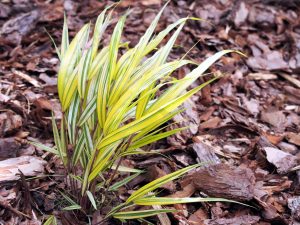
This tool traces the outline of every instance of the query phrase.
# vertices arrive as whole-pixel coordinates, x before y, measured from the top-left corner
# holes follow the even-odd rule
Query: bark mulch
[[[127,196],[130,191],[143,184],[177,169],[199,162],[210,162],[197,171],[187,175],[177,182],[168,183],[162,187],[163,194],[175,197],[197,196],[202,197],[221,197],[242,202],[253,207],[224,203],[199,203],[173,206],[181,211],[169,215],[165,220],[154,218],[150,220],[155,224],[230,225],[263,225],[278,224],[295,225],[300,224],[300,169],[299,165],[300,149],[300,16],[300,2],[296,0],[173,0],[168,5],[159,24],[157,32],[179,18],[188,16],[199,17],[208,22],[188,21],[170,57],[177,58],[189,51],[187,57],[199,62],[220,50],[227,49],[236,49],[246,53],[247,59],[235,54],[224,57],[207,72],[225,75],[214,83],[206,87],[184,104],[186,110],[174,118],[173,128],[189,125],[189,129],[148,147],[153,154],[129,158],[124,163],[140,168],[147,168],[147,174],[136,178],[120,191],[120,197]],[[90,0],[83,1],[59,0],[48,1],[28,0],[0,0],[0,224],[41,224],[46,215],[57,214],[57,190],[64,188],[63,178],[59,176],[62,172],[57,158],[28,144],[28,141],[37,140],[52,147],[53,143],[50,118],[52,111],[57,119],[61,118],[60,106],[57,98],[56,75],[59,63],[47,31],[59,45],[61,36],[64,11],[68,17],[71,37],[86,22],[93,21],[105,6],[114,2]],[[122,14],[129,8],[131,9],[123,36],[123,41],[128,41],[130,46],[134,46],[165,2],[162,0],[123,0],[116,9],[115,16]],[[185,68],[180,70],[173,76],[181,77],[193,68]],[[72,224],[72,219],[64,217],[63,224]],[[111,27],[105,37],[106,44],[111,31]],[[205,77],[194,85],[199,84],[209,78]],[[94,224],[98,221],[95,214]]]

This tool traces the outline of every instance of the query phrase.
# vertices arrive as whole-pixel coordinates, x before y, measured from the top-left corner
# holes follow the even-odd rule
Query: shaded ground
[[[247,54],[248,58],[232,55],[221,60],[208,72],[227,75],[205,89],[185,104],[187,111],[175,117],[175,121],[182,125],[189,125],[190,129],[148,148],[165,154],[168,158],[155,154],[142,158],[133,157],[125,162],[129,165],[150,169],[146,176],[139,177],[128,185],[127,189],[120,190],[120,196],[126,196],[128,192],[143,182],[149,181],[181,167],[201,161],[213,161],[214,163],[186,177],[176,185],[171,184],[164,187],[166,193],[175,196],[202,196],[223,197],[244,202],[258,209],[220,203],[213,203],[181,205],[175,207],[184,211],[169,216],[172,224],[203,224],[207,225],[256,224],[264,225],[273,224],[300,224],[300,183],[299,161],[300,135],[299,131],[300,117],[300,82],[298,77],[300,69],[300,5],[298,1],[264,0],[257,1],[253,0],[189,0],[170,2],[159,25],[160,30],[181,17],[192,16],[203,18],[211,22],[189,21],[185,27],[171,56],[175,58],[182,56],[196,43],[195,47],[188,53],[188,57],[200,62],[208,56],[220,50],[232,48],[240,50]],[[51,214],[54,208],[57,194],[54,190],[65,186],[55,175],[60,174],[57,159],[25,143],[29,140],[40,140],[44,143],[52,144],[50,118],[52,110],[57,118],[61,118],[59,102],[56,98],[56,74],[58,62],[54,49],[45,28],[59,44],[62,27],[63,11],[68,15],[71,36],[86,22],[94,19],[109,1],[86,0],[81,3],[70,1],[45,1],[14,0],[0,2],[0,159],[9,161],[0,161],[0,221],[4,224],[40,224],[44,214]],[[123,40],[130,41],[130,45],[134,45],[163,5],[162,0],[144,0],[138,1],[124,0],[119,5],[116,11],[120,14],[130,7],[132,11],[128,18]],[[15,175],[19,168],[27,176],[40,176],[29,181],[22,176],[20,180]],[[186,68],[178,71],[177,76],[182,77],[191,68]],[[3,167],[4,162],[11,163],[12,167]],[[41,171],[52,176],[41,176]],[[63,224],[69,224],[66,218]],[[29,215],[31,219],[27,218],[23,214]]]

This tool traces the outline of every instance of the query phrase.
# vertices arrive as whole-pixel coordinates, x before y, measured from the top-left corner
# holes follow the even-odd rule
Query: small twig
[[[21,180],[21,184],[24,192],[24,201],[25,209],[27,213],[32,210],[33,200],[32,200],[29,187],[25,179],[25,177],[22,171],[20,169],[18,170],[20,175]]]
[[[108,189],[112,182],[116,174],[118,169],[121,164],[123,158],[121,156],[120,159],[111,177],[109,180],[108,184],[107,185],[107,189]]]
[[[107,218],[104,219],[100,221],[93,225],[102,225],[104,223],[109,219]]]
[[[300,88],[300,81],[292,76],[291,75],[282,73],[283,74],[279,73],[281,74],[278,74],[293,84],[298,88]]]
[[[38,88],[41,87],[41,86],[38,81],[34,79],[28,75],[20,71],[13,69],[12,72],[18,76],[32,84],[33,86]]]
[[[21,217],[23,216],[29,219],[31,219],[31,217],[30,216],[25,214],[14,208],[5,200],[4,200],[2,196],[0,196],[0,206],[9,210],[15,214]]]

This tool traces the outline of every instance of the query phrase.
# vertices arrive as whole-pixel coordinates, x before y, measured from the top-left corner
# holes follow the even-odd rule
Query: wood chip
[[[197,155],[197,161],[200,162],[207,162],[211,163],[216,164],[221,162],[217,155],[215,153],[213,147],[208,145],[204,143],[199,141],[198,143],[194,143],[193,145],[193,149]]]
[[[15,138],[1,138],[0,141],[0,160],[2,160],[13,157],[16,157],[17,153],[20,149],[21,145],[17,142],[16,142]]]
[[[39,158],[31,156],[22,156],[20,157],[7,159],[7,160],[0,161],[0,183],[3,182],[15,180],[19,180],[19,176],[17,174],[21,173],[18,171],[20,171],[26,176],[35,176],[43,172],[44,170],[44,165],[46,165],[46,161],[42,160]]]
[[[276,128],[277,128],[278,131],[282,131],[285,129],[286,123],[286,117],[283,112],[284,111],[278,111],[274,109],[271,109],[267,111],[263,111],[261,114],[261,120],[271,125]]]
[[[288,132],[285,137],[286,137],[289,142],[296,145],[300,146],[300,134],[292,133],[293,132]]]
[[[201,208],[199,209],[191,215],[188,219],[190,225],[203,225],[203,221],[208,218],[207,212],[206,212]]]
[[[22,121],[22,117],[19,115],[15,114],[10,111],[8,111],[0,114],[0,137],[2,137],[14,131],[15,131],[21,127],[23,123]]]
[[[294,219],[300,220],[300,196],[296,196],[298,197],[290,198],[288,200],[288,206],[292,213],[292,215],[296,218]]]
[[[287,173],[288,172],[294,167],[299,164],[297,162],[297,157],[273,147],[265,147],[263,148],[266,153],[266,156],[267,160],[271,163],[277,168],[277,172],[281,174]]]
[[[195,172],[191,176],[191,180],[195,186],[196,190],[202,191],[207,194],[211,197],[222,197],[239,201],[251,200],[254,195],[254,188],[255,178],[253,173],[250,169],[240,168],[233,167],[226,164],[215,164],[210,166],[206,168],[201,168]]]
[[[156,5],[160,5],[161,4],[161,0],[142,0],[141,3],[141,4],[145,6]]]
[[[203,130],[207,129],[216,128],[218,125],[222,120],[221,118],[217,117],[212,117],[212,118],[200,124],[199,129],[199,130]]]
[[[275,74],[263,73],[250,73],[247,75],[250,80],[273,80],[278,78],[279,77]]]
[[[37,88],[41,87],[40,83],[36,80],[30,76],[20,71],[13,69],[12,72],[23,79],[32,84],[35,87],[39,87]]]
[[[297,79],[288,74],[280,74],[280,76],[281,76],[293,84],[297,87],[300,88],[300,81]]]
[[[226,218],[214,219],[206,220],[204,221],[204,225],[248,225],[255,224],[261,219],[257,216],[243,215],[245,216],[239,216],[232,218]]]
[[[157,215],[159,220],[161,224],[162,225],[171,225],[171,222],[167,214],[168,213],[161,213]],[[152,207],[157,210],[162,209],[162,206],[157,205],[153,205]]]

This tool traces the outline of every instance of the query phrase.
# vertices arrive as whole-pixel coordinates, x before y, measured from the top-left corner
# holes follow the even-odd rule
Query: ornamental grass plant
[[[196,87],[186,90],[193,82],[203,75],[206,70],[222,56],[235,51],[231,50],[220,51],[199,64],[184,58],[169,61],[168,57],[185,23],[189,20],[198,20],[194,18],[182,18],[170,25],[155,35],[155,30],[166,4],[152,22],[135,47],[130,48],[120,40],[128,13],[120,17],[115,25],[108,45],[104,46],[101,41],[106,29],[112,22],[112,7],[107,7],[98,17],[93,30],[90,23],[83,26],[73,39],[69,42],[68,28],[66,18],[63,27],[63,32],[60,50],[56,47],[57,53],[60,60],[60,68],[58,74],[58,93],[63,115],[61,121],[52,120],[55,147],[50,148],[40,143],[33,144],[60,157],[65,170],[67,189],[60,192],[64,202],[61,209],[75,212],[87,221],[95,211],[101,210],[104,205],[110,208],[109,212],[104,215],[104,220],[114,217],[123,221],[130,219],[141,219],[161,213],[174,212],[173,208],[163,207],[171,204],[209,201],[224,201],[224,199],[191,197],[187,198],[178,198],[158,197],[157,188],[200,166],[200,164],[193,165],[183,168],[153,181],[137,189],[125,200],[121,200],[116,193],[119,189],[144,171],[123,166],[122,160],[130,155],[147,154],[143,147],[187,128],[182,128],[166,131],[168,121],[182,110],[181,104],[208,84],[214,81],[216,77]],[[196,67],[181,79],[169,78],[175,70],[190,64]],[[45,224],[55,224],[55,217],[51,216]],[[119,176],[129,175],[120,181]],[[127,50],[121,55],[121,48]],[[152,205],[163,206],[158,208]]]

